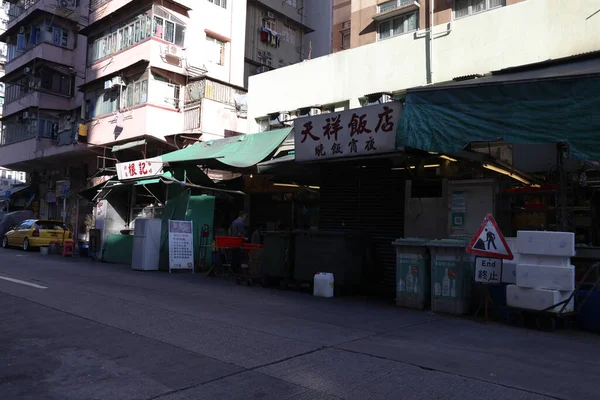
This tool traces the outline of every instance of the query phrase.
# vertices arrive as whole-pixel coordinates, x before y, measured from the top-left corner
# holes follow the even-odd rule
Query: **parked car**
[[[12,227],[16,227],[26,220],[36,218],[33,212],[29,210],[22,210],[20,211],[15,211],[4,214],[3,218],[0,218],[0,238],[3,238],[6,233],[12,229]]]
[[[72,232],[62,221],[29,219],[24,221],[18,226],[6,233],[3,238],[2,243],[2,248],[13,247],[20,247],[24,250],[27,251],[33,248],[45,247],[49,246],[51,242],[57,242],[61,244],[66,240],[72,239]]]

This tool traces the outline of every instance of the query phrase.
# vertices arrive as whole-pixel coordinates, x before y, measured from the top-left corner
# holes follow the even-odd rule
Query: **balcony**
[[[43,109],[58,110],[60,111],[72,109],[72,99],[68,97],[60,95],[55,95],[50,93],[37,91],[33,91],[19,98],[4,104],[3,115],[5,116],[9,116],[32,107],[37,107]]]
[[[143,135],[153,136],[163,140],[165,136],[181,133],[184,123],[183,114],[175,109],[170,109],[152,104],[143,104],[143,105],[104,116],[94,119],[88,122],[88,143],[103,144],[114,142],[116,140],[121,140],[133,138]]]
[[[43,59],[61,65],[74,65],[74,52],[69,48],[63,47],[48,43],[43,42],[20,52],[15,51],[9,52],[5,66],[5,73],[9,74],[14,71],[21,69],[35,59]]]
[[[90,12],[89,17],[89,27],[106,17],[118,11],[119,12],[125,14],[129,11],[130,8],[133,9],[131,3],[135,3],[129,0],[90,0],[89,9]],[[169,3],[173,3],[180,7],[180,11],[183,13],[192,9],[182,1],[174,0],[169,0]],[[137,1],[135,5],[135,8],[139,8],[140,1]]]
[[[95,62],[88,66],[86,74],[86,82],[88,83],[94,80],[117,73],[143,60],[149,62],[151,66],[157,67],[175,73],[185,75],[187,71],[182,61],[185,57],[185,50],[156,38],[151,37],[132,46],[111,54]]]
[[[56,0],[19,0],[17,1],[11,1],[7,12],[8,18],[7,29],[11,29],[16,25],[24,20],[35,12],[47,12],[78,22],[80,18],[79,14],[77,11],[77,0],[66,0],[57,2]]]

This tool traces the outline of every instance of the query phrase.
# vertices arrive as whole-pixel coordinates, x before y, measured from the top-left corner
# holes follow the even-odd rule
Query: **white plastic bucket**
[[[320,272],[314,275],[314,281],[313,296],[319,297],[332,298],[334,295],[334,274]]]

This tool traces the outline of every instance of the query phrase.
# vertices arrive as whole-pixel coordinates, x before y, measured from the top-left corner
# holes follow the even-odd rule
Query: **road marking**
[[[39,285],[29,282],[17,279],[1,276],[0,275],[0,279],[28,286],[40,289],[47,289],[47,287]]]

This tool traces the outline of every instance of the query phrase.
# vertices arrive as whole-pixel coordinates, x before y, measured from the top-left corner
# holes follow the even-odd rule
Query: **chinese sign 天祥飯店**
[[[349,157],[394,152],[396,145],[396,128],[401,115],[402,106],[400,102],[389,102],[361,108],[301,118],[294,120],[295,156],[297,161],[306,161],[322,159]]]

